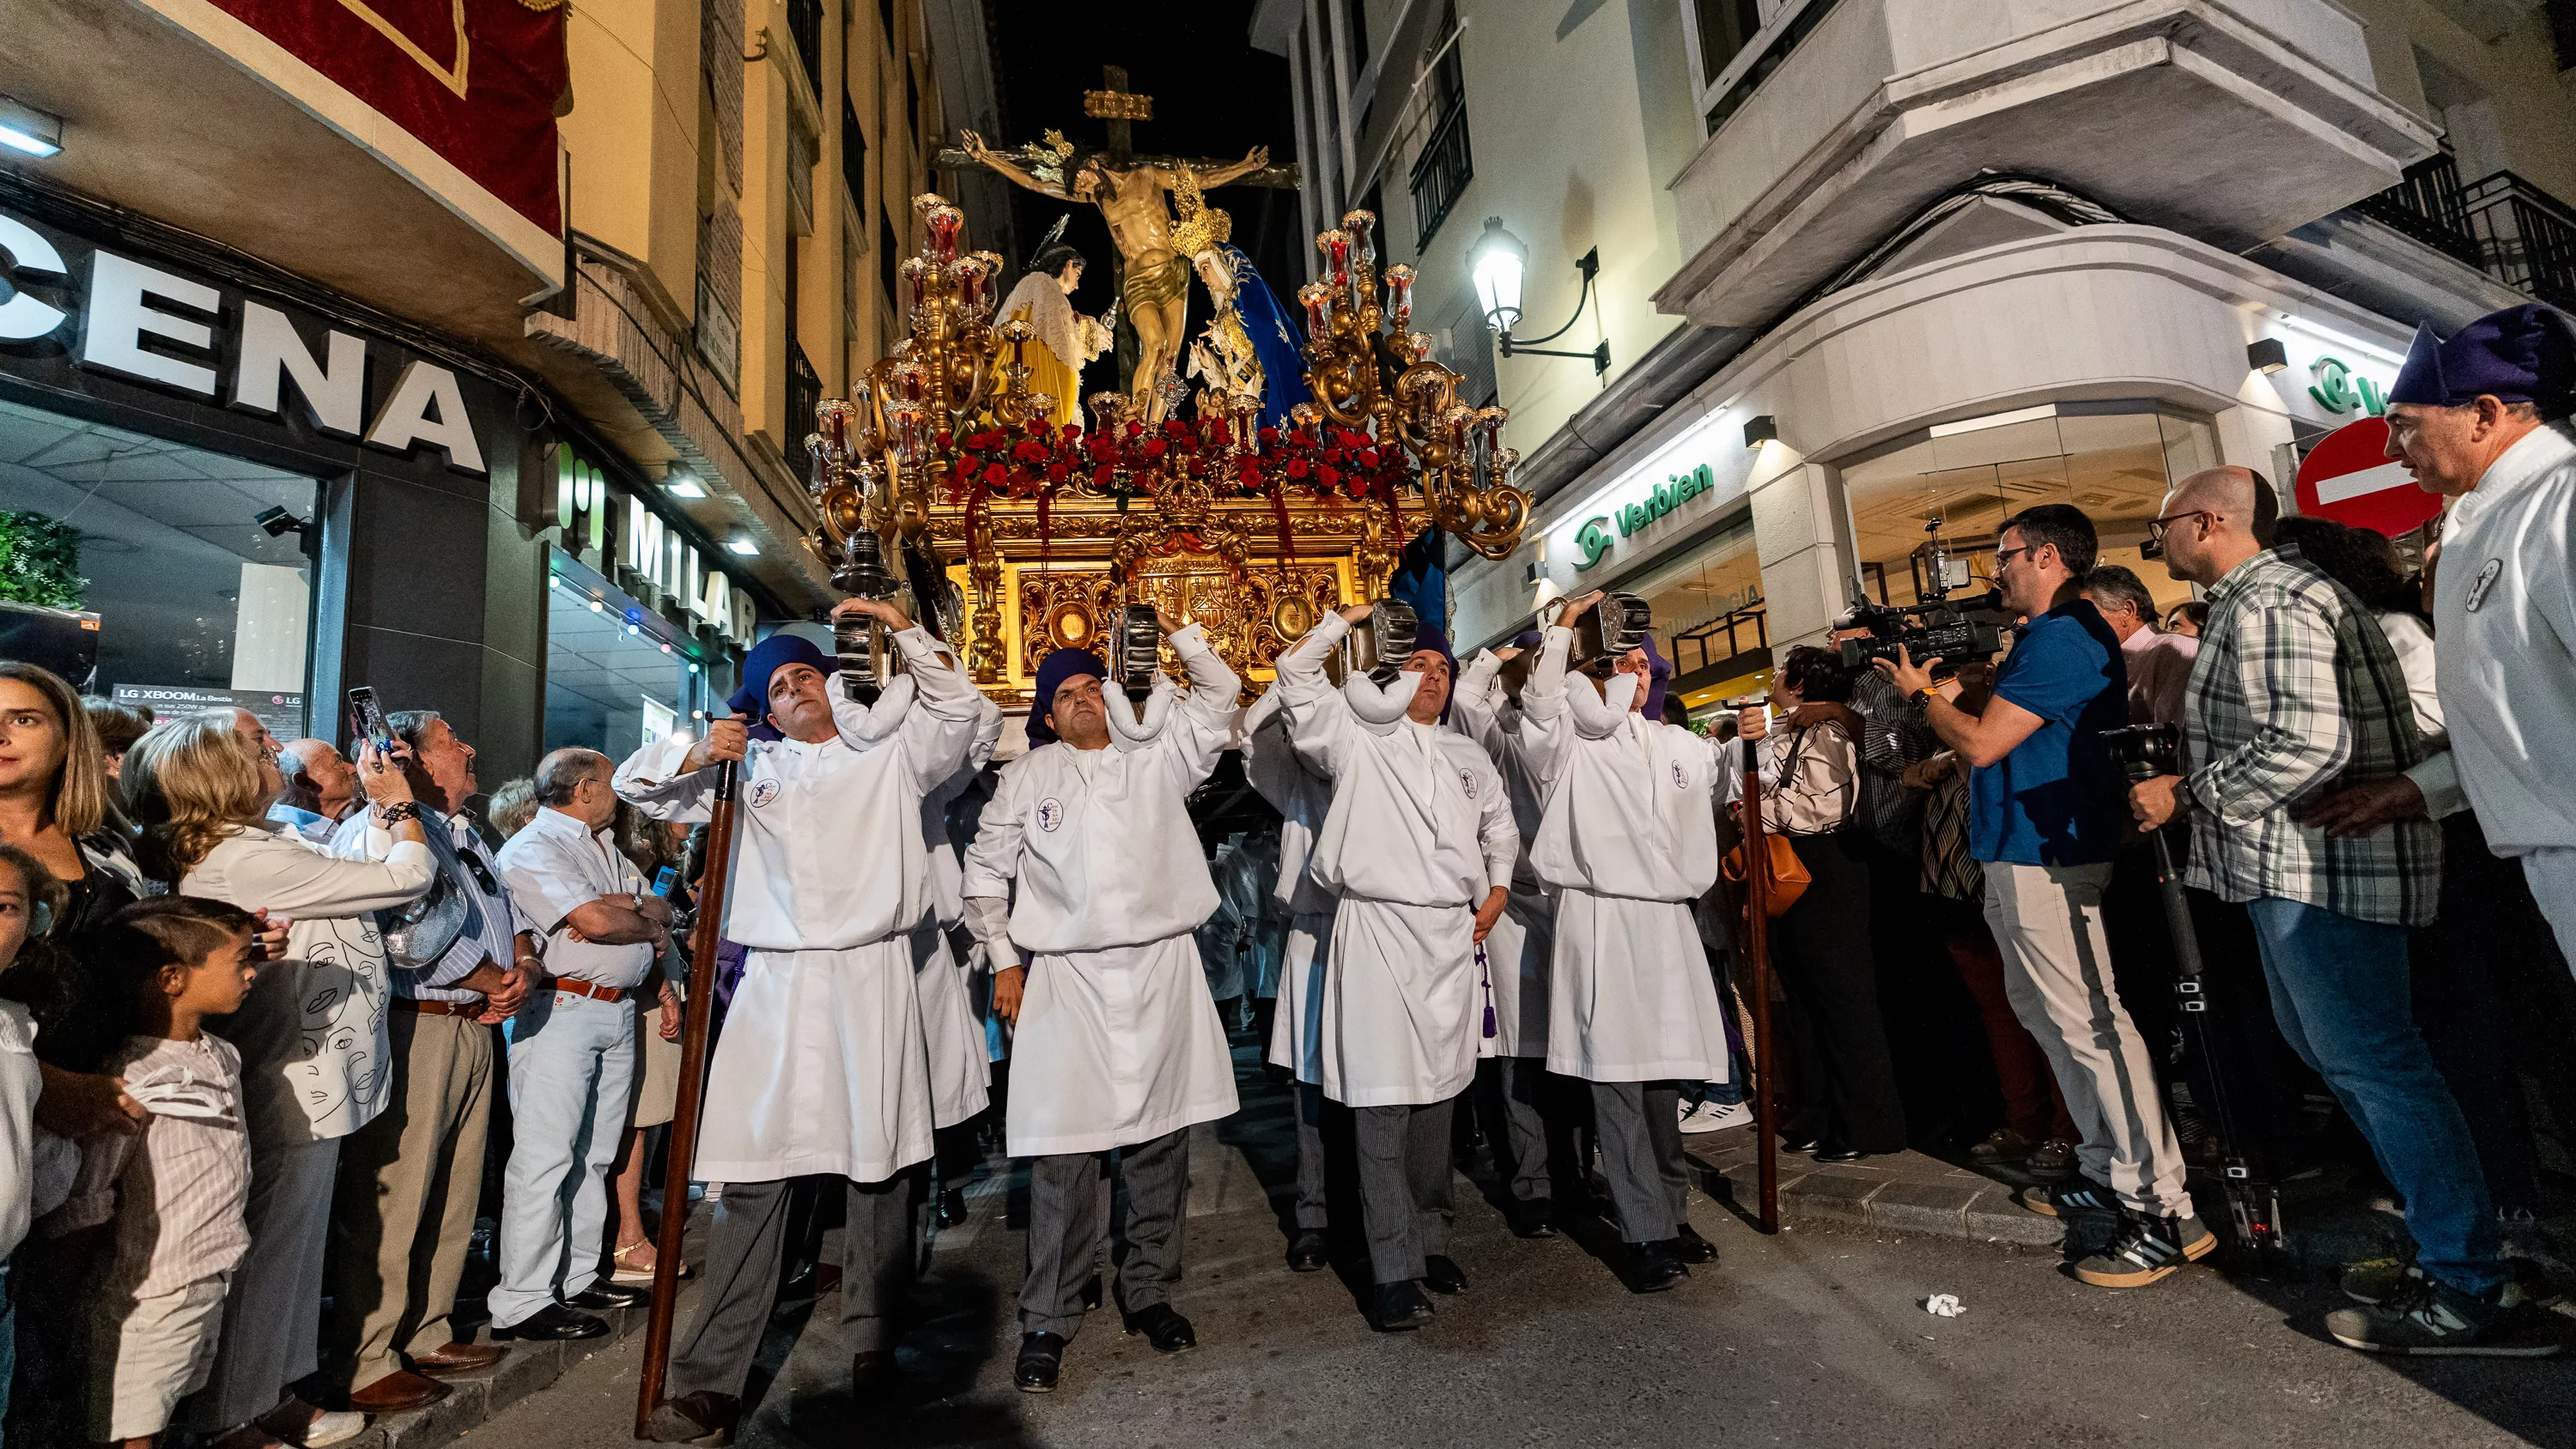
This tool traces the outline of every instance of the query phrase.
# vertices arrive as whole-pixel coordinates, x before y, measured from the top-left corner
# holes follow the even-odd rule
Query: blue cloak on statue
[[[1218,248],[1236,283],[1235,304],[1264,374],[1265,397],[1258,421],[1262,427],[1289,427],[1288,410],[1311,397],[1304,380],[1303,340],[1295,319],[1285,311],[1247,254],[1232,243],[1222,243]]]

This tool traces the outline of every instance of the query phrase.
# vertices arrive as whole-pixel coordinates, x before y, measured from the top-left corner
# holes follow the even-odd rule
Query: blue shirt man
[[[1979,861],[2037,865],[2093,864],[2115,860],[2126,816],[2123,779],[2098,735],[2127,724],[2127,678],[2121,644],[2092,602],[2079,596],[2028,619],[2015,630],[2015,645],[1996,673],[1992,695],[2038,717],[2041,724],[1998,762],[1972,771],[1971,780],[1970,855]]]

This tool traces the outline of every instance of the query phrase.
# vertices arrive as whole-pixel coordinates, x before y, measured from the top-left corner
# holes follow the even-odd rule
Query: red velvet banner
[[[553,234],[561,231],[554,107],[568,84],[563,0],[295,0],[214,0],[215,4],[319,71],[408,132],[525,217]]]

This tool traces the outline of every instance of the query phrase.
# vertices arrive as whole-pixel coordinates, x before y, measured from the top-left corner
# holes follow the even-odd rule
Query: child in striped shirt
[[[112,1135],[86,1144],[80,1180],[48,1230],[60,1234],[105,1226],[109,1238],[84,1297],[89,1360],[85,1415],[89,1439],[141,1449],[156,1445],[179,1399],[204,1387],[211,1369],[227,1284],[249,1241],[243,1217],[251,1163],[239,1106],[239,1056],[230,1044],[201,1030],[202,1019],[238,1010],[254,978],[256,918],[233,905],[176,895],[125,907],[84,953],[110,999],[132,1010],[134,1030],[101,1066],[153,1113],[143,1133]]]

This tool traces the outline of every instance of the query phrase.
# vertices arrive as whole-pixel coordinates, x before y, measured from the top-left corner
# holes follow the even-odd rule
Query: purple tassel
[[[1489,963],[1485,949],[1480,943],[1476,947],[1476,959],[1482,974],[1485,991],[1485,1001],[1482,1023],[1482,1038],[1491,1039],[1498,1036],[1497,1020],[1493,1002]]]

